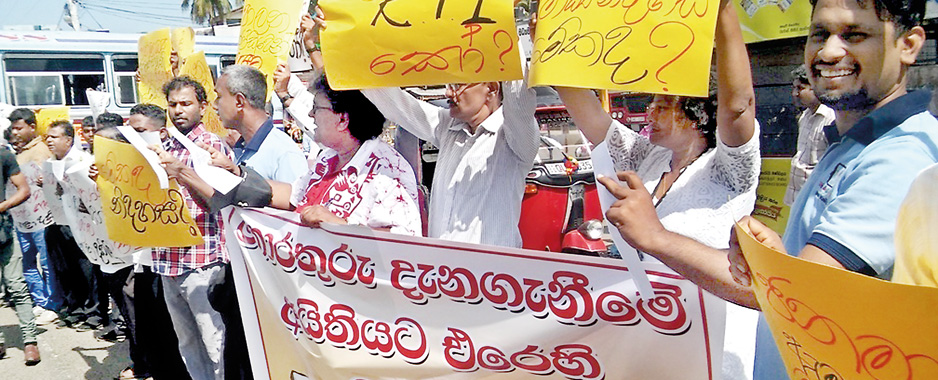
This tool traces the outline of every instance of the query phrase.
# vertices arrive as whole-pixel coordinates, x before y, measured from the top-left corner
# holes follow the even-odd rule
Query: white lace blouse
[[[728,147],[717,137],[717,147],[705,152],[685,169],[660,202],[655,198],[657,213],[664,227],[673,232],[689,237],[709,246],[720,249],[728,248],[730,229],[734,222],[753,210],[761,162],[759,146],[759,126],[757,121],[752,138],[742,146]],[[652,144],[647,137],[641,136],[614,120],[607,133],[606,140],[616,171],[632,170],[637,172],[649,192],[653,192],[663,173],[670,171],[671,150]],[[722,378],[732,380],[747,380],[751,378],[753,366],[757,312],[727,302]],[[634,247],[618,247],[622,255],[634,254]],[[656,260],[646,254],[643,260]]]
[[[753,210],[761,162],[759,147],[759,128],[757,122],[753,137],[743,145],[736,147],[728,147],[717,137],[717,147],[705,152],[685,169],[660,202],[656,199],[658,215],[664,227],[673,232],[689,237],[714,248],[727,248],[730,229],[734,222]],[[616,171],[632,170],[638,173],[649,192],[653,192],[663,173],[670,171],[670,162],[672,153],[669,149],[652,144],[649,140],[614,120],[607,133],[606,140]]]

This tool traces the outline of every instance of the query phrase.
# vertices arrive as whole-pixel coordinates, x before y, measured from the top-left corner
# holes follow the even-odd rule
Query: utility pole
[[[80,31],[81,29],[80,22],[78,16],[78,8],[75,0],[66,0],[69,12],[70,25],[74,28],[75,31]]]

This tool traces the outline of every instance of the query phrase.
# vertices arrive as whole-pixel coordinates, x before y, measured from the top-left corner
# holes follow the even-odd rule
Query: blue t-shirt
[[[307,160],[295,141],[283,131],[274,127],[271,121],[267,120],[254,135],[251,140],[245,143],[243,139],[239,140],[233,149],[237,164],[245,164],[253,169],[266,179],[293,184],[292,183],[298,178],[309,170]]]
[[[826,252],[849,270],[889,280],[895,258],[893,234],[900,204],[916,176],[922,170],[938,161],[938,121],[926,110],[932,94],[928,91],[917,91],[905,95],[871,112],[842,136],[837,135],[836,128],[829,127],[826,131],[831,144],[798,195],[793,205],[783,240],[787,253],[797,256],[808,243]],[[787,373],[764,317],[761,317],[758,327],[754,380],[787,378]]]

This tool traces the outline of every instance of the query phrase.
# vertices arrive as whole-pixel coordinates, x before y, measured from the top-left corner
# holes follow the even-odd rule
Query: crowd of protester
[[[27,366],[40,362],[36,324],[95,331],[101,340],[129,339],[131,364],[118,378],[215,379],[252,377],[219,211],[229,205],[278,208],[297,212],[303,224],[316,228],[322,223],[355,224],[395,233],[520,248],[519,220],[525,179],[539,147],[534,93],[525,80],[446,85],[447,109],[428,104],[397,88],[337,91],[330,87],[317,47],[319,30],[328,26],[320,10],[315,16],[304,16],[301,27],[318,73],[308,88],[283,66],[277,68],[273,91],[314,147],[305,155],[290,136],[273,124],[266,107],[267,85],[262,72],[244,65],[228,66],[214,84],[218,99],[211,105],[203,85],[187,76],[177,76],[163,86],[168,108],[143,103],[132,108],[127,124],[139,133],[156,132],[163,143],[152,146],[170,177],[180,181],[184,201],[204,238],[203,245],[144,249],[121,267],[92,264],[73,239],[70,222],[49,213],[25,219],[7,211],[32,197],[56,197],[67,184],[28,168],[50,161],[89,162],[95,137],[124,141],[121,116],[108,113],[83,120],[80,132],[68,122],[53,122],[41,136],[32,110],[18,108],[9,115],[8,145],[0,150],[1,175],[8,194],[0,204],[0,261],[6,293],[20,320]],[[751,274],[730,227],[739,220],[762,243],[807,260],[889,280],[895,265],[902,282],[934,286],[936,260],[927,229],[936,213],[929,208],[900,205],[906,192],[913,189],[908,201],[927,203],[927,188],[935,179],[934,169],[915,176],[938,161],[938,121],[929,110],[932,92],[907,90],[908,71],[924,44],[924,0],[815,0],[803,67],[793,73],[793,97],[804,110],[798,121],[799,140],[785,202],[791,206],[790,221],[782,238],[751,217],[760,169],[759,132],[750,63],[734,7],[726,1],[720,5],[715,34],[716,86],[708,98],[655,95],[648,108],[648,134],[639,134],[611,118],[592,90],[556,87],[577,128],[594,144],[607,142],[620,182],[605,177],[597,180],[618,199],[606,213],[611,229],[631,245],[617,250],[661,262],[704,289],[730,302],[726,327],[723,379],[780,379],[788,376],[750,286]],[[440,148],[424,233],[419,187],[412,168],[396,150],[378,138],[388,120]],[[190,142],[209,152],[212,164],[245,179],[229,193],[221,193],[195,172]],[[205,112],[216,112],[231,136],[226,140],[207,130],[201,119]],[[897,231],[897,214],[907,227]],[[6,350],[0,335],[0,357]]]

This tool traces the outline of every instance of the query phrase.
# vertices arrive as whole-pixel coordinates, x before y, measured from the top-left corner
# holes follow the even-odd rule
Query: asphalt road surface
[[[13,309],[3,306],[0,310],[0,328],[6,337],[7,354],[0,362],[0,379],[6,380],[85,379],[115,379],[123,369],[130,365],[127,341],[113,343],[96,340],[91,331],[80,332],[70,328],[57,328],[54,324],[39,326],[38,342],[42,361],[34,366],[28,367],[24,365],[23,344],[17,318]]]

